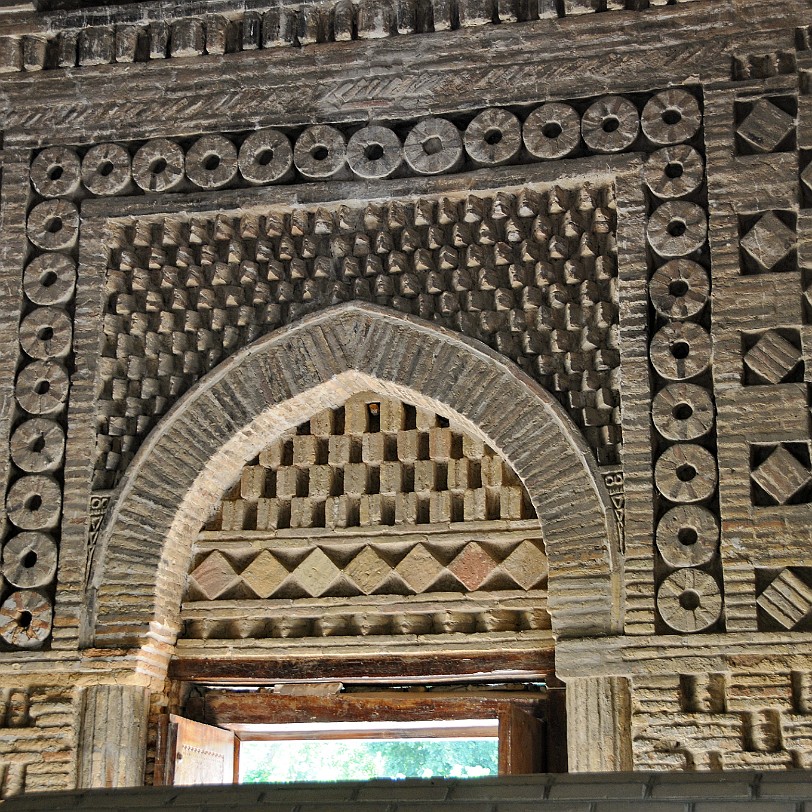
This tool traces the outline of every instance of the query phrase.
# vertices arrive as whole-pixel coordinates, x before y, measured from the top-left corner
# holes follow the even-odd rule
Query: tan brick
[[[240,500],[234,501],[224,501],[222,504],[222,530],[236,530],[243,529],[246,515],[246,503]]]
[[[288,499],[296,495],[300,473],[296,468],[290,467],[284,467],[277,470],[276,483],[276,493],[279,498]]]
[[[487,504],[486,493],[483,488],[465,490],[464,498],[464,519],[467,521],[475,521],[487,519]]]
[[[414,464],[414,490],[418,492],[432,491],[435,487],[436,473],[436,462],[429,460],[417,460]]]
[[[439,492],[432,492],[430,496],[430,521],[433,523],[450,523],[452,514],[452,494],[448,491],[441,491]]]
[[[347,496],[341,494],[340,496],[327,498],[325,502],[325,526],[329,528],[336,527],[347,527],[350,507],[350,502]]]
[[[384,460],[384,446],[385,438],[383,434],[377,433],[365,434],[362,441],[362,461],[366,463],[378,463]]]
[[[293,437],[293,464],[300,467],[304,467],[316,464],[316,437],[312,435],[297,435]]]
[[[310,430],[311,434],[317,437],[327,437],[332,435],[334,427],[334,412],[329,409],[318,412],[310,420]]]
[[[274,469],[281,465],[284,445],[284,439],[276,439],[259,454],[259,464],[265,467]]]
[[[261,466],[246,466],[242,472],[240,484],[240,495],[243,499],[256,500],[264,495],[265,478],[267,469]]]
[[[400,401],[388,399],[382,399],[380,406],[381,410],[380,415],[380,428],[381,432],[390,433],[396,433],[403,430],[404,422],[404,409],[403,405]]]
[[[358,495],[366,493],[368,488],[368,470],[367,466],[361,463],[355,464],[348,464],[344,466],[344,490],[347,495]]]
[[[380,493],[398,493],[403,488],[403,470],[402,465],[398,462],[382,462],[380,466]]]
[[[419,441],[417,430],[398,431],[397,440],[397,449],[398,457],[401,461],[408,462],[412,462],[418,459]]]
[[[366,402],[356,399],[348,401],[345,405],[345,433],[349,435],[361,435],[368,430],[368,407]]]
[[[495,456],[484,456],[481,461],[482,483],[485,486],[498,487],[502,485],[503,481],[503,463],[500,457]]]
[[[350,437],[343,435],[331,435],[328,441],[328,461],[330,465],[337,466],[341,466],[349,463],[351,443]]]
[[[322,499],[330,495],[333,481],[334,470],[331,466],[325,465],[312,465],[309,470],[309,489],[308,494],[311,498]]]
[[[417,521],[417,497],[415,493],[397,493],[395,499],[395,515],[397,524],[415,524]]]
[[[433,428],[429,430],[429,455],[432,460],[445,461],[451,458],[452,434],[450,428]]]

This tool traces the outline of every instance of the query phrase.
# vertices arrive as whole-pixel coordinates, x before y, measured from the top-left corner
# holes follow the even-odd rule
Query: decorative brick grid
[[[694,633],[716,629],[722,615],[723,602],[719,586],[718,523],[715,409],[711,376],[711,282],[702,115],[697,98],[683,90],[663,91],[653,99],[673,116],[663,115],[661,142],[668,145],[649,157],[645,177],[648,194],[647,240],[651,249],[649,293],[654,312],[651,324],[650,360],[654,375],[656,393],[652,402],[652,422],[658,436],[654,473],[656,533],[655,576],[657,583],[657,622],[663,632]]]
[[[74,785],[73,776],[75,753],[74,727],[75,715],[73,691],[62,687],[35,686],[26,688],[0,688],[0,796],[7,797],[23,791],[36,792],[63,790]]]
[[[538,650],[552,645],[551,622],[543,589],[529,593],[498,592],[455,601],[412,602],[387,595],[377,601],[350,600],[310,601],[309,605],[283,606],[271,602],[249,601],[187,603],[183,609],[184,635],[177,643],[180,656],[216,656],[230,652],[234,657],[236,646],[248,656],[255,656],[260,648],[271,656],[280,656],[279,641],[285,641],[285,656],[308,655],[328,637],[335,644],[364,647],[370,644],[365,638],[374,638],[381,653],[385,647],[394,651],[407,645],[412,653],[431,654],[433,645],[439,645],[438,655],[450,641],[473,652],[491,649],[497,644],[505,649],[532,646]]]
[[[398,595],[433,592],[527,590],[541,586],[547,574],[547,560],[540,540],[521,539],[489,541],[486,529],[479,541],[464,537],[452,540],[417,542],[382,538],[378,544],[371,540],[347,539],[336,545],[323,540],[287,539],[275,546],[267,546],[259,553],[246,553],[245,545],[218,542],[215,552],[197,553],[186,598],[207,600],[247,598],[344,596],[366,594],[387,594]],[[465,536],[476,532],[469,528]]]
[[[416,315],[481,340],[513,360],[557,396],[583,430],[602,462],[616,461],[621,438],[618,394],[617,299],[614,234],[615,206],[612,188],[538,191],[529,187],[486,195],[432,197],[378,204],[278,210],[259,216],[140,223],[121,230],[111,253],[98,384],[98,432],[94,489],[113,487],[149,430],[183,392],[220,361],[264,333],[343,300],[370,301]]]
[[[633,686],[632,730],[636,769],[665,770],[767,770],[808,769],[812,763],[812,716],[809,703],[810,675],[805,672],[749,673],[745,672],[675,675],[635,679]]]
[[[296,528],[335,528],[463,522],[480,520],[536,518],[529,497],[516,476],[498,455],[480,441],[452,429],[444,418],[402,402],[370,396],[352,398],[342,408],[324,411],[272,443],[244,471],[231,493],[226,495],[206,529],[227,531]]]
[[[324,410],[273,442],[243,469],[239,482],[224,498],[196,542],[184,599],[185,639],[346,636],[463,633],[549,629],[546,601],[547,558],[528,494],[504,460],[482,442],[449,427],[443,417],[400,401],[363,394],[352,397],[340,409]],[[431,604],[409,597],[434,594]],[[341,536],[324,535],[324,530],[339,530]],[[383,604],[375,596],[392,596]]]

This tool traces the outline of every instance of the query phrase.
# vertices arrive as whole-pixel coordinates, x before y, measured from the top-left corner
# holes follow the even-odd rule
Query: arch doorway
[[[413,611],[401,598],[432,600],[432,588],[467,599],[482,587],[529,593],[546,586],[547,607],[506,606],[500,597],[485,599],[475,615],[457,616],[444,605],[431,613],[431,627],[455,635],[454,624],[468,625],[469,646],[506,623],[518,652],[526,640],[537,663],[552,654],[553,638],[609,635],[621,628],[617,541],[608,497],[587,445],[555,399],[510,363],[482,345],[426,323],[370,306],[345,304],[262,338],[206,376],[175,406],[138,452],[111,506],[90,582],[94,597],[86,624],[95,646],[138,646],[142,670],[165,673],[173,653],[189,653],[200,640],[227,640],[232,663],[241,646],[256,653],[258,640],[307,649],[308,635],[295,636],[296,627],[318,631],[322,645],[332,631],[382,622],[378,612],[312,613],[313,601],[369,600],[369,592],[386,596],[388,632],[400,628],[409,639],[418,639],[427,614]],[[209,612],[197,618],[184,607],[202,601],[289,600],[301,599],[295,611],[251,620]],[[409,526],[448,524],[450,533],[395,546],[363,542],[361,527],[398,527],[398,517]],[[324,486],[318,505],[310,497],[310,478],[327,475],[331,436],[347,456],[339,492],[334,480]],[[214,549],[231,527],[240,535],[273,532],[274,541],[244,554]],[[458,535],[467,515],[472,522],[506,522],[501,537],[490,541]],[[384,435],[415,431],[414,442],[429,445],[429,454],[399,452]],[[448,488],[449,463],[453,458],[452,477],[478,469],[478,488]],[[417,461],[433,472],[433,487],[414,493]],[[355,539],[342,550],[317,532],[339,530]],[[381,489],[380,476],[400,476],[400,485]],[[219,509],[199,539],[199,527],[217,505]],[[364,465],[364,438],[375,475]],[[364,429],[347,435],[347,418]],[[312,538],[296,549],[297,531]],[[310,618],[298,611],[310,600]],[[389,420],[390,432],[380,432],[380,422]],[[346,486],[357,475],[365,484]],[[335,432],[338,413],[344,425]]]

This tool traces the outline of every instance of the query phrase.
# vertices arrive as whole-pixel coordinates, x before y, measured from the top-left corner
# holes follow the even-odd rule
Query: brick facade
[[[582,0],[289,3],[115,4],[45,2],[4,6],[0,18],[1,127],[0,239],[0,521],[0,794],[152,782],[160,718],[181,701],[178,679],[210,660],[255,676],[263,663],[328,661],[337,676],[352,657],[433,663],[435,677],[445,662],[522,661],[523,674],[565,683],[571,771],[757,771],[745,784],[754,809],[774,771],[812,767],[812,440],[810,425],[812,50],[808,0]]]

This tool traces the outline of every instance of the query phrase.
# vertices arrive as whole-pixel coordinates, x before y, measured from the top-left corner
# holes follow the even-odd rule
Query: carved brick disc
[[[65,305],[73,295],[76,279],[76,264],[70,257],[60,254],[43,254],[30,262],[24,271],[23,286],[24,292],[32,303],[45,306],[52,305]]]
[[[711,342],[709,333],[698,325],[691,322],[676,322],[666,325],[655,334],[650,344],[650,360],[656,371],[666,380],[684,380],[692,378],[707,370],[711,361]]]
[[[697,632],[709,628],[719,617],[723,605],[718,585],[712,576],[700,570],[694,569],[681,569],[669,576],[660,586],[657,596],[657,607],[664,621],[675,630],[681,632]]]
[[[12,538],[3,546],[2,561],[2,574],[13,585],[24,588],[41,587],[48,585],[56,574],[58,555],[57,545],[51,536],[41,532],[23,532]]]
[[[649,283],[649,292],[652,303],[659,314],[668,319],[686,319],[697,315],[706,304],[710,291],[710,283],[708,274],[702,266],[695,262],[685,259],[673,259],[656,270]]]
[[[427,118],[415,125],[406,137],[404,144],[404,156],[407,163],[416,173],[427,175],[441,174],[452,171],[460,165],[464,156],[462,138],[456,127],[449,121],[439,118]]]
[[[657,208],[649,219],[647,234],[648,240],[653,249],[661,256],[667,258],[676,257],[690,254],[704,246],[707,234],[707,215],[700,206],[684,201],[670,201]]]
[[[72,343],[72,321],[67,312],[61,308],[53,307],[41,307],[31,312],[20,324],[19,333],[20,346],[31,358],[42,360],[50,358],[60,358],[66,356],[70,351]]]
[[[64,455],[65,436],[62,427],[53,420],[37,417],[21,423],[15,430],[10,440],[10,448],[11,456],[16,465],[28,473],[52,472],[60,466]]]
[[[528,116],[524,123],[522,131],[525,146],[530,154],[541,159],[557,159],[566,157],[577,148],[581,140],[581,128],[579,115],[569,104],[550,102],[539,107]]]
[[[718,522],[710,511],[700,505],[680,505],[670,510],[661,518],[656,530],[656,543],[664,562],[671,567],[700,566],[711,561],[718,550],[719,532]]]
[[[333,177],[343,168],[346,162],[346,141],[344,135],[337,128],[326,125],[316,125],[306,129],[297,140],[293,150],[294,162],[298,170],[307,178],[319,179]]]
[[[237,175],[237,152],[233,144],[225,137],[218,135],[207,135],[198,139],[186,153],[186,172],[189,179],[196,185],[203,189],[216,189],[227,185]]]
[[[693,192],[700,187],[704,179],[704,162],[701,155],[692,147],[683,144],[664,148],[650,155],[644,167],[644,180],[653,193],[662,198],[680,198]]]
[[[82,181],[87,190],[96,195],[103,196],[111,196],[123,194],[131,184],[132,177],[131,168],[131,161],[128,151],[122,146],[110,143],[92,147],[83,158],[81,167]]]
[[[698,131],[702,118],[697,100],[688,92],[679,88],[671,88],[654,95],[644,107],[641,118],[643,132],[654,144],[665,145],[678,143],[692,138]]]
[[[596,152],[607,153],[621,152],[633,144],[639,132],[639,117],[636,107],[628,100],[619,96],[604,96],[596,101],[585,111],[581,123],[581,130],[585,143]]]
[[[72,247],[75,243],[78,235],[79,223],[79,213],[77,207],[69,201],[61,199],[50,199],[35,206],[28,215],[27,228],[28,237],[35,246],[48,251],[60,250]]]
[[[80,187],[80,160],[74,151],[65,147],[53,147],[44,150],[37,155],[32,162],[30,170],[30,176],[33,187],[44,197],[56,197],[74,194]]]
[[[19,528],[25,530],[37,530],[50,529],[57,526],[61,513],[62,497],[60,485],[54,478],[41,474],[34,474],[21,477],[11,486],[6,497],[6,505],[9,519]]]
[[[181,184],[185,176],[185,159],[183,151],[176,143],[163,138],[147,141],[136,153],[132,162],[132,172],[133,178],[138,186],[146,192],[163,192],[172,190]]]
[[[19,590],[10,594],[0,607],[0,637],[8,643],[19,648],[28,649],[39,648],[50,634],[52,619],[52,607],[50,599],[43,593],[37,590]]]
[[[238,161],[239,170],[245,180],[256,185],[280,182],[292,173],[293,161],[293,151],[287,136],[277,130],[265,129],[253,133],[246,138],[239,150]]]
[[[386,127],[376,126],[370,126],[361,129],[352,135],[347,144],[347,160],[353,172],[360,177],[366,179],[381,179],[389,176],[400,166],[403,160],[403,151],[400,141],[395,133]]]
[[[20,406],[32,415],[47,415],[57,413],[66,402],[70,384],[67,372],[60,362],[50,359],[34,362],[25,367],[18,375],[15,387],[15,396]]]
[[[478,164],[485,166],[496,166],[512,160],[518,153],[522,146],[521,126],[515,115],[501,108],[488,108],[477,115],[466,128],[464,136],[465,148],[471,158]]]
[[[692,384],[682,382],[669,384],[656,395],[652,403],[652,419],[657,430],[668,440],[677,441],[694,440],[707,434],[713,426],[715,414],[712,399],[706,389]]]
[[[678,503],[688,503],[699,502],[709,498],[713,495],[717,482],[716,461],[709,451],[700,446],[692,444],[680,444],[669,447],[659,458],[655,467],[655,481],[657,488],[666,499]]]

